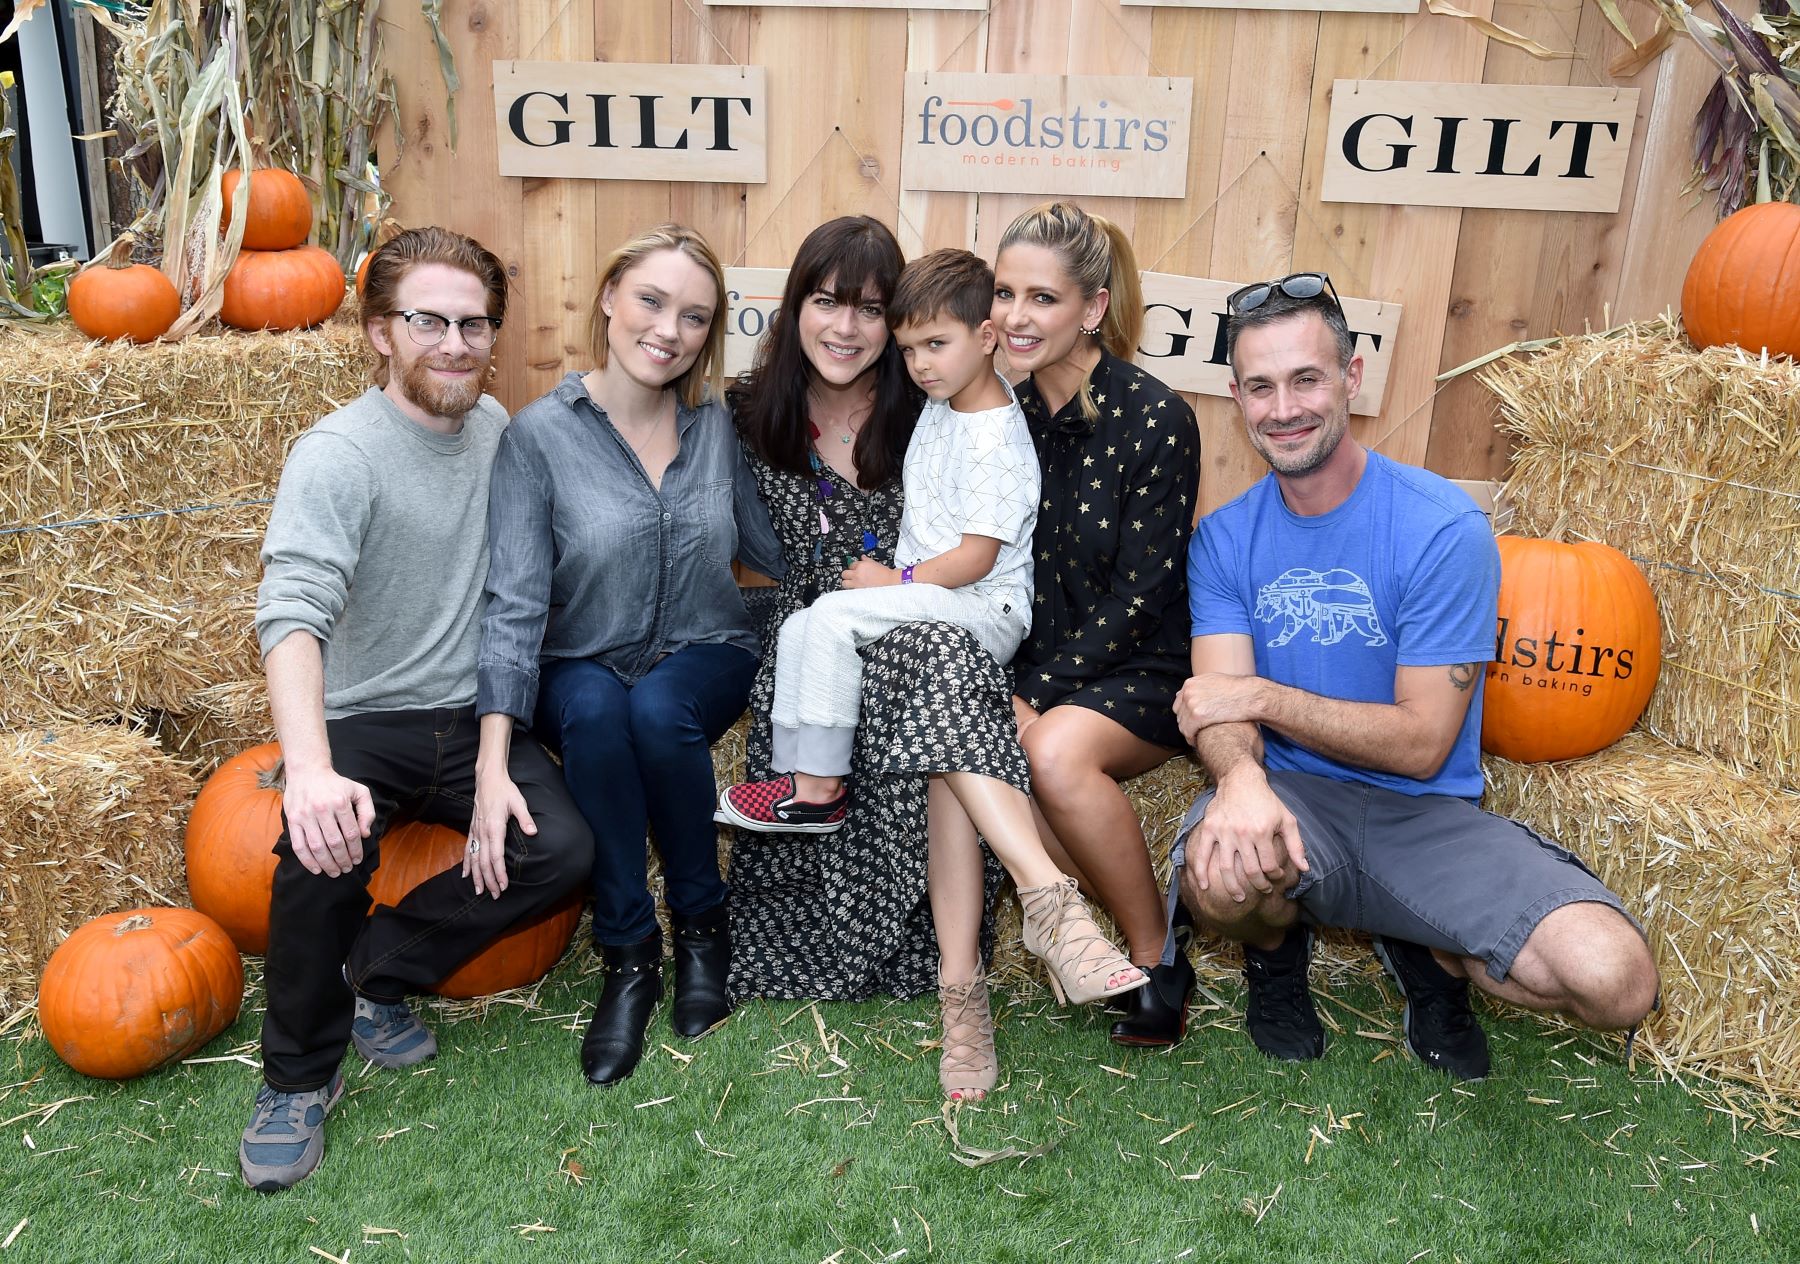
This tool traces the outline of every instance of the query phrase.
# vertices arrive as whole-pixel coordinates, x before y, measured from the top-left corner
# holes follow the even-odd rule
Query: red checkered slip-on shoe
[[[793,776],[785,774],[768,780],[742,783],[728,787],[721,795],[715,819],[748,831],[765,832],[829,833],[837,831],[844,822],[849,795],[847,787],[835,800],[824,803],[803,802],[796,800]]]

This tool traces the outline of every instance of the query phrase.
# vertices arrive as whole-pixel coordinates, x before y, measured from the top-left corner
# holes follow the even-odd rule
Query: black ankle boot
[[[1176,956],[1171,965],[1158,964],[1149,970],[1150,984],[1122,997],[1124,1017],[1112,1026],[1111,1041],[1123,1045],[1153,1047],[1173,1046],[1184,1037],[1189,1003],[1195,987],[1196,975],[1185,951],[1191,939],[1191,928],[1183,925],[1176,930]]]
[[[675,988],[672,1027],[681,1036],[692,1038],[704,1035],[730,1015],[732,1008],[727,991],[731,949],[727,904],[722,903],[714,909],[691,918],[672,916]]]
[[[604,980],[601,994],[582,1044],[582,1066],[588,1081],[607,1086],[631,1076],[641,1058],[647,1026],[661,992],[662,935],[659,930],[637,943],[621,946],[602,946]]]

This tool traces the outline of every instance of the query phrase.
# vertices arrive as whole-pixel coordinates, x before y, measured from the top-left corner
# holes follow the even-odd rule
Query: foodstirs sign
[[[1163,77],[1018,75],[963,73],[914,73],[906,75],[901,178],[904,189],[1179,198],[1185,196],[1192,101],[1192,79]]]

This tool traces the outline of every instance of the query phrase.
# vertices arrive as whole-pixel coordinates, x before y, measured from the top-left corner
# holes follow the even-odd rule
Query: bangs
[[[904,260],[890,232],[877,221],[863,217],[848,217],[820,226],[803,244],[789,281],[796,299],[822,290],[841,303],[858,306],[871,291],[884,306],[892,298]]]

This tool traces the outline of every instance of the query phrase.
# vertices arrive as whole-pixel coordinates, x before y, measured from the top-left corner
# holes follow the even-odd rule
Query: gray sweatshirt
[[[441,435],[412,421],[374,387],[319,422],[296,441],[284,467],[261,554],[264,573],[258,593],[256,626],[263,655],[297,629],[322,642],[326,718],[371,712],[463,706],[474,702],[482,597],[488,566],[486,525],[492,457],[508,418],[497,401],[484,395],[455,435]]]

